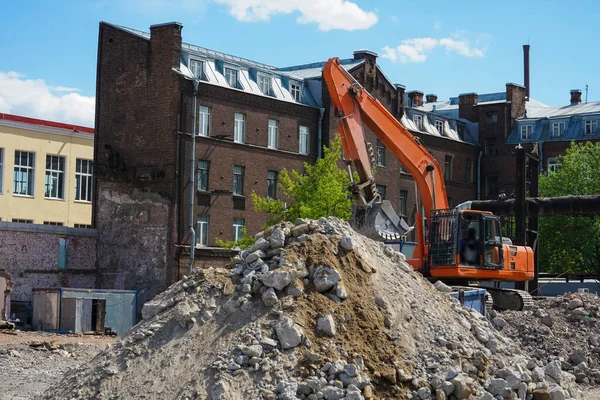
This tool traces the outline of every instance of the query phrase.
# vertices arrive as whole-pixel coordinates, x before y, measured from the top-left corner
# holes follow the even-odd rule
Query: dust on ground
[[[116,338],[108,336],[74,335],[62,335],[40,332],[26,332],[6,330],[0,330],[0,398],[8,400],[28,400],[37,397],[49,387],[57,382],[68,370],[92,359],[98,352],[114,342]]]

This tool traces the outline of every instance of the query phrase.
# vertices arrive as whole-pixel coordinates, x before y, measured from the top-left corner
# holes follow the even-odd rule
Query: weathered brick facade
[[[182,56],[181,25],[174,23],[152,27],[149,37],[101,22],[99,38],[96,116],[95,160],[97,173],[94,210],[94,224],[98,231],[97,257],[98,287],[142,290],[149,299],[186,272],[189,249],[189,198],[190,148],[193,108],[193,83],[179,75]],[[314,163],[318,155],[319,131],[325,146],[337,135],[337,122],[331,111],[331,103],[325,84],[320,93],[323,108],[251,93],[201,81],[197,91],[197,107],[207,107],[210,111],[209,136],[197,136],[194,166],[201,160],[208,162],[208,190],[195,190],[194,218],[208,217],[208,246],[214,245],[216,240],[233,240],[233,219],[242,218],[249,233],[257,231],[266,223],[266,215],[254,212],[250,195],[253,191],[262,196],[267,194],[267,171],[303,170],[305,163]],[[446,184],[453,205],[476,196],[476,163],[479,150],[477,146],[455,140],[412,132],[420,137],[444,169],[446,156],[452,156],[452,173]],[[358,65],[350,69],[351,74],[399,120],[404,115],[404,86],[391,84],[376,65],[376,54],[361,50],[353,55]],[[401,172],[401,164],[387,150],[384,164],[377,167],[377,183],[385,187],[385,196],[400,212],[400,194],[405,197],[405,214],[410,224],[414,224],[415,202],[415,185],[409,174]],[[232,195],[234,165],[245,167],[243,196]],[[245,143],[234,143],[234,113],[245,114]],[[269,119],[278,120],[278,149],[267,148]],[[299,126],[307,126],[309,133],[309,150],[307,155],[299,154]],[[195,265],[199,267],[216,257],[199,248]],[[367,130],[366,139],[376,147],[376,137]],[[467,159],[471,166],[470,179],[466,178]]]

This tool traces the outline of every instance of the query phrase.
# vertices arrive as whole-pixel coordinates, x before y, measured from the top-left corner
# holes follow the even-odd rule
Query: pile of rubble
[[[518,342],[528,355],[542,363],[553,363],[563,370],[575,376],[576,382],[586,385],[600,385],[600,299],[597,295],[582,293],[571,293],[563,296],[536,301],[536,310],[521,312],[505,312],[496,316],[494,321],[501,327],[503,334]]]
[[[256,235],[256,243],[235,257],[229,269],[204,269],[175,284],[143,307],[143,320],[125,337],[84,366],[67,376],[42,398],[47,399],[65,398],[78,399],[140,398],[229,400],[238,399],[328,400],[391,399],[492,399],[496,398],[549,399],[581,398],[573,375],[562,370],[555,360],[547,363],[529,357],[480,314],[461,305],[412,270],[402,255],[390,247],[357,234],[348,224],[335,218],[323,218],[317,221],[299,220],[294,223],[282,223]]]

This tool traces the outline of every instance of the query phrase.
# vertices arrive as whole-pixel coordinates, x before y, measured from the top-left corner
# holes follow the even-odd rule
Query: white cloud
[[[346,0],[212,0],[218,3],[228,6],[229,14],[241,21],[267,21],[275,14],[289,14],[295,12],[301,13],[296,22],[305,24],[310,23],[316,23],[319,29],[325,31],[337,29],[349,31],[367,29],[377,23],[378,19],[375,13],[361,9],[357,4]]]
[[[421,63],[427,60],[428,56],[437,48],[442,48],[446,50],[446,53],[454,53],[468,57],[484,57],[486,46],[482,49],[472,46],[468,40],[459,40],[459,34],[456,33],[448,37],[440,39],[430,38],[413,38],[404,40],[396,47],[392,48],[388,46],[384,46],[382,57],[389,59],[394,63],[399,59],[401,63]]]
[[[94,97],[83,96],[77,93],[78,89],[60,86],[48,86],[42,79],[28,79],[23,75],[13,71],[5,72],[0,72],[0,112],[75,124],[92,127],[94,126],[95,101]]]

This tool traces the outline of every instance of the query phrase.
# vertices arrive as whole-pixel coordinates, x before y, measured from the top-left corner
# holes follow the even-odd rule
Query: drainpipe
[[[320,108],[319,111],[320,113],[318,127],[318,158],[322,158],[322,123],[324,115],[325,109],[326,108]]]
[[[198,80],[192,80],[194,88],[193,93],[193,103],[192,120],[191,141],[190,158],[189,201],[189,220],[190,242],[190,256],[188,270],[188,276],[191,275],[193,269],[195,254],[195,246],[196,236],[194,228],[194,199],[195,189],[194,185],[195,181],[195,149],[196,127],[196,119],[197,97],[199,82]]]
[[[543,146],[544,142],[540,140],[539,145],[539,174],[542,174],[543,172],[544,165],[543,162]]]
[[[477,200],[481,200],[481,160],[483,153],[484,152],[480,150],[478,157],[477,166]]]

